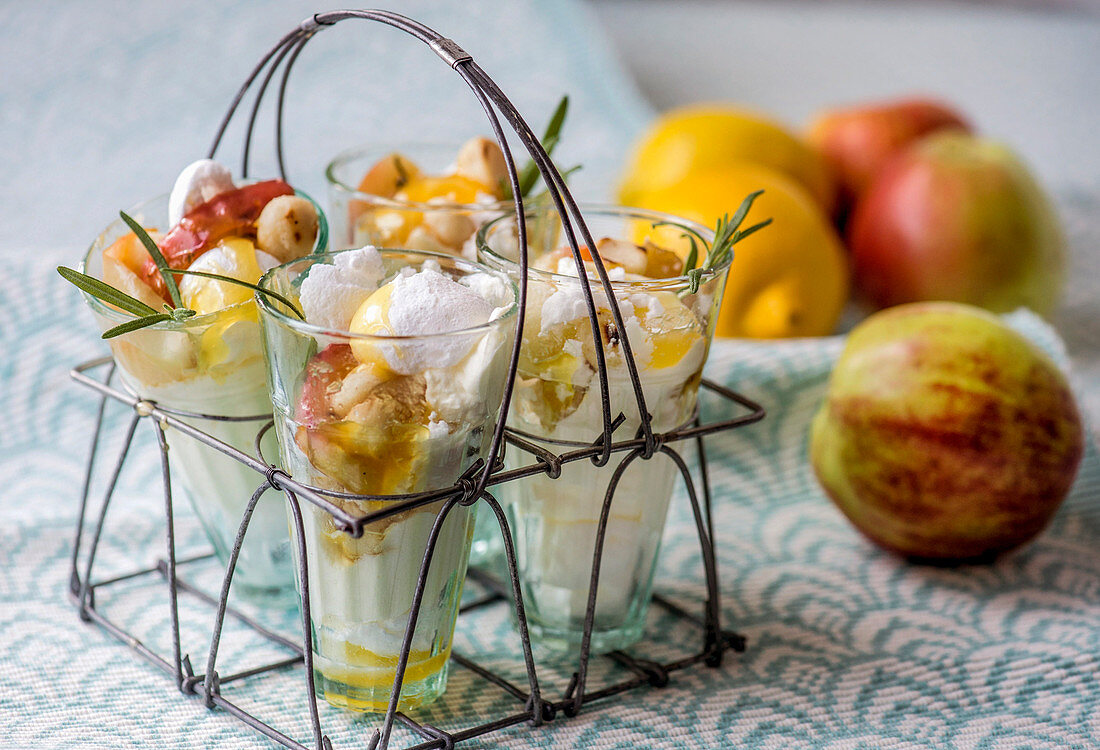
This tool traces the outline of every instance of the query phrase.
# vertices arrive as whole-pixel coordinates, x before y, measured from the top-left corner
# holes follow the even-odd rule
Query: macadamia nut
[[[304,198],[292,195],[274,197],[264,208],[256,221],[257,237],[257,246],[262,250],[279,259],[280,262],[286,262],[306,255],[313,249],[318,231],[318,219],[317,212],[312,203]]]

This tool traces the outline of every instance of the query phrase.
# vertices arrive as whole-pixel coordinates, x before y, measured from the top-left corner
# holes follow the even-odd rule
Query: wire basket
[[[169,409],[113,386],[114,366],[110,358],[89,361],[72,370],[72,378],[100,395],[73,549],[70,593],[82,619],[98,624],[173,679],[176,689],[234,717],[285,747],[326,749],[333,746],[322,726],[315,690],[309,580],[301,504],[303,500],[330,514],[337,529],[353,537],[397,514],[438,502],[441,508],[424,552],[389,705],[380,725],[369,733],[368,748],[388,748],[396,725],[411,731],[415,748],[453,748],[459,742],[521,724],[538,726],[576,714],[589,704],[642,686],[664,686],[672,672],[701,664],[720,666],[726,650],[744,650],[743,637],[723,629],[704,436],[757,422],[765,416],[761,406],[705,378],[700,387],[741,412],[733,418],[704,423],[698,411],[681,428],[655,433],[621,312],[615,304],[609,305],[641,423],[635,435],[615,435],[625,416],[611,414],[605,351],[596,346],[597,375],[602,407],[602,431],[591,443],[554,445],[554,451],[505,425],[517,371],[522,336],[515,336],[500,414],[485,460],[479,459],[454,485],[399,497],[357,495],[354,500],[389,500],[385,509],[355,516],[333,500],[338,493],[303,484],[265,459],[260,440],[273,424],[268,417],[248,417],[258,426],[254,456],[236,449],[193,424],[228,418]],[[698,631],[699,649],[659,663],[615,650],[599,658],[625,670],[626,676],[591,687],[591,641],[609,513],[621,474],[632,461],[648,461],[660,456],[672,461],[683,480],[699,540],[706,592],[701,614],[656,594],[655,604]],[[447,731],[398,712],[398,700],[440,528],[454,508],[480,503],[498,520],[509,575],[505,581],[472,569],[469,577],[485,592],[462,607],[458,629],[469,612],[492,606],[512,606],[525,683],[454,651],[450,660],[501,691],[508,707],[492,717],[465,716],[460,728]],[[540,475],[556,480],[566,464],[583,461],[606,467],[614,457],[621,457],[603,499],[593,552],[583,636],[575,668],[561,693],[550,696],[535,664],[511,532],[506,514],[487,488]],[[493,81],[457,44],[415,21],[388,11],[343,10],[317,14],[302,22],[263,57],[234,98],[209,151],[212,158],[229,123],[247,93],[258,83],[243,146],[242,175],[247,176],[251,135],[264,94],[281,69],[277,92],[275,148],[280,175],[285,179],[281,125],[286,84],[296,58],[316,33],[343,20],[364,19],[396,27],[425,43],[465,81],[484,110],[505,158],[515,204],[519,254],[517,331],[523,331],[527,294],[528,251],[526,218],[516,165],[499,117],[503,117],[539,169],[578,268],[583,268],[580,246],[596,247],[574,199],[534,133]],[[177,560],[172,485],[165,431],[173,429],[255,470],[258,484],[246,507],[216,595],[183,578],[179,571],[207,556]],[[153,566],[99,581],[92,577],[108,508],[138,426],[144,420],[152,425],[160,452],[166,528],[166,555]],[[301,640],[290,638],[228,603],[236,563],[258,500],[270,488],[284,493],[299,561],[296,571],[301,599]],[[293,669],[301,663],[312,745],[306,745],[224,695],[221,687]],[[172,646],[168,653],[158,652],[96,605],[96,591],[145,577],[164,578],[170,610]],[[219,650],[227,617],[290,653],[286,656],[227,674],[218,673]],[[119,403],[131,411],[118,458],[109,467],[107,484],[97,510],[89,502],[102,441],[107,403]],[[205,669],[198,673],[181,645],[180,602],[186,600],[210,607],[212,619]],[[602,341],[593,293],[586,273],[578,276],[595,341]],[[678,447],[685,442],[696,449],[700,479],[698,486]],[[517,450],[527,461],[506,469],[503,458],[505,445]],[[612,288],[604,263],[592,254],[601,288]]]

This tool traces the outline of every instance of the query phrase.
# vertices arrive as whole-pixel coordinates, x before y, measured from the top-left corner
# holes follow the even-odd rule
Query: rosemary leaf
[[[745,219],[753,203],[764,191],[758,190],[746,196],[732,218],[728,220],[728,223],[735,231]]]
[[[685,272],[695,269],[698,257],[698,241],[694,235],[685,232],[681,236],[687,239],[690,243],[691,248],[686,258],[685,258],[683,267]]]
[[[286,297],[271,290],[265,289],[255,284],[231,277],[218,274],[188,270],[176,269],[172,269],[170,273],[175,274],[190,275],[213,279],[249,288],[272,298],[280,302],[288,308],[300,319],[304,321],[305,317],[301,311]]]
[[[745,230],[736,232],[733,239],[734,243],[738,242],[772,223],[773,219],[769,218]]]
[[[68,281],[87,293],[105,302],[138,316],[146,316],[159,314],[155,309],[135,298],[93,277],[60,265],[57,270],[60,275]]]
[[[583,169],[583,165],[578,164],[561,171],[561,175],[563,180],[567,180],[574,174],[582,170]]]
[[[560,139],[560,135],[568,110],[569,98],[566,94],[559,102],[553,114],[541,139],[541,143],[548,156],[552,155]],[[534,160],[529,160],[520,171],[519,176],[520,195],[525,198],[535,186],[540,178],[541,174]],[[513,197],[510,184],[506,180],[502,180],[501,189],[504,200],[511,200]]]
[[[542,141],[545,143],[552,139],[556,142],[563,126],[568,111],[569,99],[568,95],[564,95],[559,102],[548,124]]]
[[[158,323],[173,319],[172,315],[168,313],[157,313],[128,321],[112,328],[102,334],[102,339],[109,339],[127,333],[154,325]]]
[[[174,322],[181,322],[195,316],[197,313],[193,310],[185,308],[175,308],[169,311],[171,318]]]
[[[140,240],[151,255],[163,279],[172,302],[175,307],[183,307],[179,290],[175,280],[169,273],[171,269],[159,248],[143,227],[123,211],[120,211],[120,216]]]
[[[693,294],[697,293],[701,282],[701,278],[706,269],[701,268],[696,268],[686,272],[689,279],[689,293]]]

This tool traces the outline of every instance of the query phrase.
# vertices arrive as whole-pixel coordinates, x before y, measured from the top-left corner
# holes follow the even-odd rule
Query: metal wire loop
[[[669,672],[663,665],[651,660],[633,657],[621,651],[614,651],[607,655],[615,661],[647,679],[651,687],[666,687],[670,680]]]
[[[266,483],[270,485],[273,490],[282,491],[284,487],[278,478],[287,476],[286,473],[274,465],[270,465],[265,473]]]
[[[461,63],[472,61],[473,57],[469,54],[450,38],[442,38],[441,39],[433,40],[428,43],[432,50],[451,67],[455,68]]]

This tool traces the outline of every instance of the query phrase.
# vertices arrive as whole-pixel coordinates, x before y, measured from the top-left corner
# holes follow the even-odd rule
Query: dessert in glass
[[[529,258],[528,295],[522,345],[508,425],[536,444],[558,454],[591,444],[603,434],[603,413],[595,353],[597,346],[605,351],[611,417],[626,417],[615,433],[617,440],[633,438],[642,422],[619,341],[625,333],[632,349],[654,433],[668,432],[694,419],[697,394],[730,261],[704,264],[691,275],[683,274],[685,237],[694,236],[696,245],[709,244],[715,233],[691,222],[655,212],[617,207],[581,206],[606,269],[626,330],[618,331],[587,247],[582,250],[597,312],[600,341],[595,340],[571,250],[564,242],[559,214],[547,208],[527,212]],[[511,522],[529,628],[535,642],[552,651],[573,651],[582,641],[598,522],[611,477],[626,454],[619,452],[602,468],[585,459],[564,464],[559,479],[536,475],[503,485],[504,503]],[[659,454],[648,460],[635,460],[625,470],[615,492],[606,531],[590,647],[596,653],[627,647],[642,635],[669,500],[680,472],[669,458]],[[518,274],[516,218],[504,215],[481,228],[477,237],[481,262],[514,276]],[[510,445],[507,457],[510,469],[533,461],[530,455]]]
[[[412,144],[395,151],[368,146],[344,152],[326,167],[334,249],[372,245],[382,248],[398,248],[439,252],[476,259],[474,235],[479,227],[512,207],[506,186],[508,177],[504,157],[497,143],[485,137],[474,137],[458,147],[442,144]],[[502,552],[503,545],[495,518],[475,505],[475,533],[469,562],[474,565],[486,564]]]
[[[151,255],[136,234],[120,219],[110,224],[93,242],[82,264],[81,272],[100,280],[159,312],[167,306],[194,311],[190,318],[166,321],[107,339],[126,389],[166,409],[208,415],[215,419],[182,417],[187,423],[244,452],[253,454],[256,434],[272,410],[265,381],[261,338],[252,288],[194,275],[177,275],[179,298],[177,306]],[[151,235],[171,268],[217,274],[255,284],[264,270],[324,245],[324,219],[313,203],[279,179],[237,187],[225,166],[203,159],[182,171],[170,195],[153,199],[131,210],[132,217]],[[182,486],[221,562],[227,561],[247,503],[262,479],[251,469],[193,438],[168,428],[166,432],[172,475]],[[280,494],[268,491],[256,506],[235,570],[233,591],[263,605],[295,606],[289,537]],[[86,292],[85,297],[102,331],[133,321],[136,316]]]
[[[340,508],[357,517],[387,507],[413,493],[449,488],[487,452],[499,418],[515,330],[516,293],[507,276],[454,256],[366,247],[310,257],[277,267],[262,277],[261,286],[284,295],[297,309],[265,297],[259,299],[278,438],[284,466],[296,480],[319,490]],[[446,501],[440,499],[366,525],[359,539],[339,528],[331,513],[309,502],[302,504],[317,694],[332,704],[357,711],[383,712],[387,709],[421,565],[431,531]],[[400,711],[431,702],[444,691],[452,636],[467,565],[473,522],[471,508],[458,504],[443,521],[428,574],[401,689]]]
[[[427,143],[410,145],[397,150],[374,147],[362,147],[342,153],[327,166],[333,249],[371,245],[381,248],[397,248],[444,253],[476,259],[475,232],[485,222],[510,208],[505,159],[497,143],[485,137],[474,137],[460,146]]]

